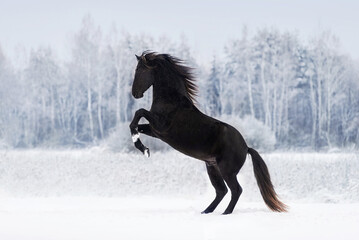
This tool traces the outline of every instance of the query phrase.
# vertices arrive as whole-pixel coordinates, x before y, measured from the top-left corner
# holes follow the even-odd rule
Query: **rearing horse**
[[[266,204],[271,210],[281,212],[286,210],[287,206],[279,200],[271,182],[269,173],[266,164],[256,150],[248,147],[241,134],[232,126],[204,114],[193,104],[197,89],[194,79],[191,73],[191,69],[183,65],[181,60],[166,54],[159,54],[152,52],[145,52],[140,56],[136,56],[138,61],[132,88],[132,95],[136,98],[141,98],[146,90],[153,85],[153,99],[150,111],[140,108],[135,114],[130,126],[133,141],[136,148],[149,157],[149,149],[143,145],[139,138],[139,133],[158,138],[165,142],[177,150],[187,155],[205,162],[210,180],[216,192],[216,196],[213,201],[202,213],[212,213],[228,191],[226,183],[231,192],[231,200],[223,214],[231,214],[243,190],[237,180],[236,176],[242,167],[248,153],[252,156],[255,177],[262,196]],[[150,124],[137,124],[143,116]]]

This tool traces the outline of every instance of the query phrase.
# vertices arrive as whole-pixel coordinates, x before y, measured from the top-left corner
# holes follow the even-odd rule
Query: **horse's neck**
[[[186,90],[184,83],[181,79],[175,79],[177,78],[170,79],[166,77],[162,76],[159,76],[155,81],[153,87],[153,96],[154,100],[159,99],[166,101],[172,102],[174,100],[183,97],[183,96],[189,98],[189,96]]]

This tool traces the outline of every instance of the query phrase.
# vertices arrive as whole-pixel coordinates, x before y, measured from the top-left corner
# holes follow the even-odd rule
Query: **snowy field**
[[[238,178],[244,190],[235,210],[231,216],[220,216],[229,201],[228,194],[212,215],[199,214],[212,200],[214,193],[207,177],[203,163],[175,152],[163,153],[155,153],[148,159],[139,154],[115,153],[101,149],[90,149],[79,151],[43,151],[39,150],[23,151],[0,151],[0,240],[25,239],[47,240],[56,239],[187,239],[327,239],[356,239],[359,234],[359,154],[278,153],[262,154],[271,174],[274,185],[282,200],[291,207],[289,213],[273,213],[268,210],[261,199],[254,179],[252,166],[249,156]]]
[[[290,202],[291,212],[283,214],[270,212],[262,203],[239,202],[238,206],[232,215],[226,216],[218,214],[223,210],[228,201],[218,206],[221,210],[209,215],[202,215],[198,212],[209,202],[207,198],[180,199],[167,197],[157,198],[140,197],[142,198],[62,198],[6,199],[0,201],[0,239],[4,240],[23,239],[45,240],[84,239],[104,239],[108,240],[117,239],[166,239],[186,240],[213,239],[316,239],[358,239],[359,229],[359,204],[298,204]]]

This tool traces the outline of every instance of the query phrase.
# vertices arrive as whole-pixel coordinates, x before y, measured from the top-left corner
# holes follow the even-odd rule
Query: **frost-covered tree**
[[[101,32],[100,28],[95,26],[92,16],[88,15],[83,18],[82,26],[79,32],[75,34],[74,40],[74,44],[72,52],[71,75],[74,81],[79,81],[86,94],[85,99],[79,102],[86,106],[87,113],[87,117],[81,116],[80,122],[78,122],[76,127],[80,134],[78,137],[86,141],[92,141],[96,140],[97,136],[95,129],[95,127],[102,124],[102,123],[96,121],[95,115],[96,111],[93,106],[93,102],[96,96],[100,93],[98,77],[99,65],[99,55],[101,40]],[[85,106],[79,106],[81,110]],[[84,97],[80,92],[80,97]]]
[[[318,147],[325,145],[329,147],[333,147],[333,140],[331,132],[333,131],[332,125],[334,116],[337,116],[336,110],[340,111],[342,105],[345,104],[345,91],[348,86],[347,72],[348,70],[348,62],[347,58],[337,53],[338,43],[335,37],[328,32],[324,32],[319,38],[315,39],[311,42],[310,54],[311,72],[310,78],[312,102],[312,108],[315,109],[314,116],[313,128],[315,132],[316,140]]]
[[[21,111],[21,107],[24,101],[19,80],[15,75],[14,71],[9,61],[4,54],[0,45],[0,112],[0,148],[3,147],[19,146],[19,138],[23,135],[23,130],[21,127],[21,120],[19,117]]]
[[[58,123],[56,120],[58,111],[57,104],[57,99],[58,95],[57,91],[57,87],[61,78],[59,67],[50,48],[38,48],[40,49],[31,51],[30,56],[29,64],[25,71],[24,78],[23,80],[26,87],[24,106],[22,106],[24,137],[24,144],[32,146],[36,146],[45,140],[49,140],[51,136],[55,136]]]
[[[219,116],[221,113],[222,108],[221,104],[220,93],[220,75],[219,77],[220,71],[219,67],[217,64],[215,58],[214,58],[212,62],[212,65],[210,74],[207,81],[206,92],[206,109],[208,114],[212,116]]]

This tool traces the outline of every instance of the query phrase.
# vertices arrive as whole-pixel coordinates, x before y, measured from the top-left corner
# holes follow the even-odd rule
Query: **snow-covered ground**
[[[229,201],[228,194],[213,214],[201,216],[200,212],[213,200],[214,194],[202,163],[175,152],[163,153],[155,153],[148,159],[139,154],[115,153],[101,149],[91,149],[79,151],[43,151],[39,150],[23,151],[0,151],[0,240],[25,239],[47,240],[56,239],[157,239],[275,239],[356,239],[359,235],[359,160],[358,154],[276,153],[263,155],[271,174],[274,185],[282,200],[291,207],[289,213],[273,213],[268,210],[261,199],[254,179],[252,166],[249,158],[238,177],[244,191],[233,214],[229,216],[221,215]]]
[[[346,239],[358,239],[359,233],[359,204],[322,204],[300,204],[288,202],[291,207],[290,213],[272,213],[261,203],[246,202],[240,201],[236,209],[232,215],[226,216],[220,215],[228,201],[224,201],[215,213],[208,215],[199,214],[209,199],[205,198],[181,199],[168,197],[110,198],[95,198],[49,198],[1,199],[0,204],[0,240],[68,240],[129,239],[177,240],[238,239],[317,239]]]

